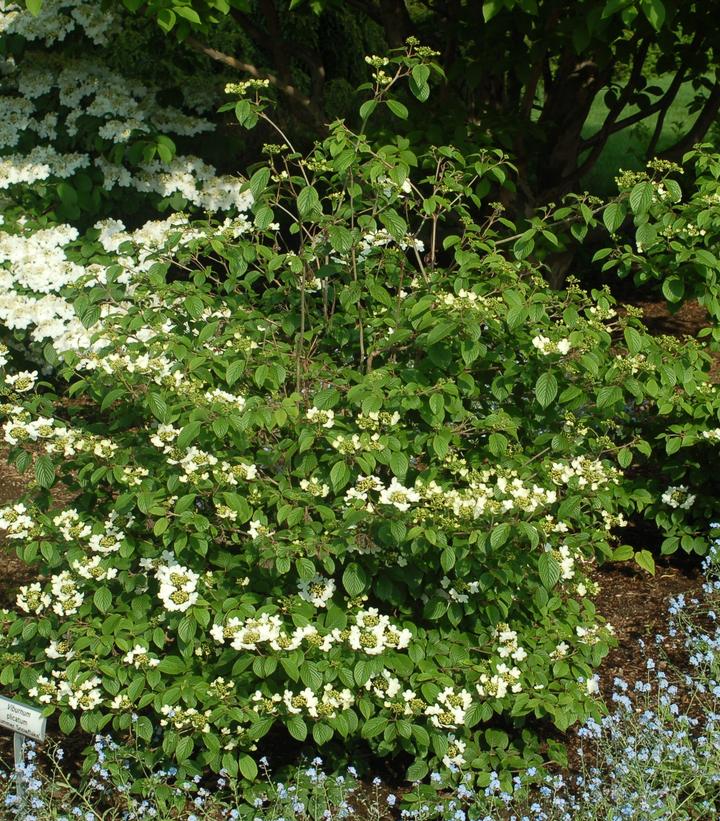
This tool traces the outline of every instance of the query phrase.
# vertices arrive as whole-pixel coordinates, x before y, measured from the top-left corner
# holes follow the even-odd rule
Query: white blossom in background
[[[336,589],[336,582],[331,578],[326,578],[316,574],[314,577],[308,580],[298,580],[298,589],[300,598],[314,605],[315,607],[322,608],[327,606],[327,602],[331,599]]]
[[[685,510],[689,510],[695,502],[696,496],[690,493],[688,487],[684,485],[678,486],[671,486],[662,494],[661,499],[662,502],[672,508]]]

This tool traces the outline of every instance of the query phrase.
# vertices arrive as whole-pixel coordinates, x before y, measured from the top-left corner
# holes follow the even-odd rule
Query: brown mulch
[[[35,580],[37,573],[35,569],[17,557],[15,546],[0,533],[0,561],[2,565],[2,580],[0,584],[0,607],[9,608],[14,608],[15,599],[17,588],[22,585],[28,584]],[[27,477],[18,472],[13,466],[7,463],[7,451],[4,447],[0,452],[0,507],[16,503],[24,491],[27,484]]]
[[[653,646],[656,634],[665,634],[668,620],[668,601],[679,594],[699,590],[702,580],[696,561],[674,556],[669,559],[656,558],[656,574],[652,577],[633,562],[614,563],[603,566],[593,574],[601,589],[594,599],[598,612],[612,624],[617,642],[598,670],[601,690],[606,699],[611,695],[614,677],[620,677],[633,686],[635,680],[646,680],[646,658],[653,655]],[[648,649],[647,654],[641,651],[639,641],[644,642]]]

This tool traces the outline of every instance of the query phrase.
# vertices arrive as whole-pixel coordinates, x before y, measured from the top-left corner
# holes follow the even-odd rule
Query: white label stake
[[[40,709],[0,696],[0,725],[14,732],[13,744],[16,786],[18,800],[22,802],[25,796],[26,788],[24,773],[24,740],[29,737],[41,742],[44,740],[47,720]]]

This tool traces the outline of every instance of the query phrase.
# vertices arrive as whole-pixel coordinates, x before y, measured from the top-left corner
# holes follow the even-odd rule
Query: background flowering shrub
[[[416,154],[402,136],[378,144],[338,122],[308,157],[286,143],[266,147],[267,157],[237,193],[245,213],[224,221],[176,216],[133,233],[109,221],[89,235],[108,255],[65,290],[76,338],[49,351],[57,369],[53,387],[28,370],[6,377],[3,434],[16,465],[34,472],[35,486],[24,501],[0,510],[0,523],[24,560],[38,565],[39,580],[19,591],[16,611],[4,614],[2,684],[43,703],[67,733],[75,728],[132,735],[146,743],[149,756],[255,778],[253,753],[269,731],[318,744],[368,745],[378,756],[409,755],[408,778],[422,779],[432,765],[497,771],[540,761],[530,722],[546,719],[562,729],[595,712],[593,669],[607,651],[612,632],[595,614],[589,573],[597,559],[632,557],[651,568],[651,554],[618,545],[612,531],[624,524],[624,512],[653,502],[649,493],[622,476],[637,455],[652,456],[645,425],[667,401],[691,401],[704,387],[705,355],[690,345],[672,350],[648,335],[633,315],[619,316],[606,292],[550,291],[531,264],[504,258],[493,222],[480,226],[471,217],[476,187],[511,170],[500,151],[467,157],[447,146]],[[402,118],[405,111],[389,90],[408,76],[421,86],[436,68],[430,51],[413,44],[376,68],[364,120],[380,105]],[[245,126],[268,118],[261,82],[230,89],[242,97],[232,106]],[[50,491],[63,484],[74,501],[59,508]],[[688,501],[676,487],[668,498],[680,507]]]

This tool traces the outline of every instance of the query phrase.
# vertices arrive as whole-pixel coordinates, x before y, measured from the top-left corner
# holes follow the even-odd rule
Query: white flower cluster
[[[116,526],[120,515],[112,510],[105,522],[102,532],[94,533],[88,538],[88,545],[93,552],[107,555],[118,551],[125,537],[125,533]],[[127,523],[132,524],[131,519]]]
[[[346,503],[350,504],[358,500],[365,502],[365,509],[371,512],[375,509],[368,496],[371,491],[379,493],[377,501],[381,504],[394,507],[402,512],[406,512],[416,503],[420,501],[420,495],[415,489],[405,487],[394,476],[387,488],[378,477],[361,475],[357,479],[354,487],[349,489],[346,493],[345,498]]]
[[[197,584],[200,576],[188,568],[176,563],[156,567],[155,576],[159,584],[158,596],[166,610],[184,612],[196,603],[198,599]]]
[[[466,289],[460,289],[457,294],[449,292],[442,294],[439,298],[440,305],[459,313],[463,314],[469,311],[476,311],[482,308],[486,308],[491,305],[491,301],[484,297]]]
[[[390,623],[388,615],[380,614],[376,608],[371,607],[358,612],[355,617],[355,624],[351,626],[347,640],[351,648],[365,653],[369,655],[381,655],[386,648],[395,649],[403,649],[407,648],[412,637],[411,632],[405,628],[400,630]],[[334,630],[331,635],[339,631]]]
[[[505,662],[495,663],[495,672],[490,674],[486,673],[482,673],[476,686],[476,690],[481,697],[488,697],[500,699],[505,697],[509,691],[516,693],[521,691],[522,686],[519,680],[521,676],[521,671],[517,666],[509,667]]]
[[[312,689],[307,687],[298,693],[286,690],[282,694],[276,693],[266,697],[261,691],[256,691],[251,698],[254,712],[276,715],[282,706],[288,715],[304,715],[313,719],[330,719],[336,717],[338,713],[350,708],[354,702],[354,696],[348,688],[338,691],[329,683],[324,685],[323,689],[318,697]]]
[[[318,632],[316,628],[310,625],[298,627],[291,633],[286,632],[281,618],[275,614],[262,613],[257,617],[249,617],[243,620],[237,617],[230,617],[224,626],[220,624],[214,624],[210,632],[216,642],[224,644],[226,640],[230,642],[231,647],[236,650],[258,650],[261,644],[265,644],[275,651],[290,651],[298,648],[305,639],[317,636]]]
[[[89,580],[101,581],[114,579],[118,573],[117,567],[108,567],[101,564],[102,560],[99,555],[94,555],[74,560],[71,565],[72,569],[82,578]]]
[[[366,414],[360,413],[356,418],[356,424],[362,430],[367,430],[376,431],[382,428],[391,428],[396,426],[400,420],[400,414],[396,411],[392,413],[385,411],[371,411]]]
[[[672,508],[684,510],[689,510],[695,502],[696,496],[690,493],[688,487],[684,485],[678,486],[671,486],[662,494],[661,499],[662,502]]]
[[[308,580],[300,580],[298,583],[299,597],[319,608],[326,607],[328,602],[332,597],[336,589],[336,584],[333,578],[326,578],[316,574],[314,577]]]
[[[387,670],[383,669],[380,674],[373,675],[366,681],[364,686],[367,691],[371,692],[378,698],[385,700],[393,699],[402,689],[401,682]]]
[[[462,767],[465,762],[464,754],[467,744],[462,740],[457,738],[452,734],[448,734],[448,746],[445,754],[442,759],[443,765],[451,770]]]
[[[353,624],[346,630],[335,629],[322,636],[314,625],[297,626],[292,632],[286,630],[282,620],[278,615],[265,613],[242,620],[235,616],[229,618],[225,624],[214,624],[210,632],[216,642],[223,644],[228,641],[235,650],[258,650],[263,643],[275,651],[288,651],[296,649],[305,641],[310,647],[318,648],[320,652],[327,653],[336,644],[347,643],[351,649],[370,655],[379,655],[387,648],[402,650],[408,647],[412,635],[408,629],[399,629],[391,624],[388,616],[380,614],[375,607],[357,612]]]
[[[202,713],[195,708],[183,708],[176,705],[172,706],[166,704],[161,706],[161,714],[165,717],[160,721],[160,725],[164,727],[170,725],[175,729],[180,731],[189,729],[205,733],[209,733],[211,729],[210,725],[208,721],[212,711],[208,709]]]
[[[10,418],[3,426],[3,440],[13,446],[21,443],[34,442],[40,439],[50,439],[56,436],[58,431],[55,426],[55,419],[48,417],[42,417],[32,420],[22,407],[13,406],[7,411]]]
[[[67,616],[76,614],[83,603],[84,599],[84,594],[78,589],[76,580],[72,576],[69,571],[64,571],[51,577],[51,590],[52,608],[55,613],[60,616]]]
[[[479,589],[479,582],[476,581],[466,582],[462,580],[456,580],[454,585],[449,577],[443,576],[441,580],[441,587],[445,596],[451,600],[461,604],[465,604],[469,602],[469,597],[478,593]]]
[[[434,704],[427,706],[424,712],[426,716],[430,717],[431,722],[435,727],[452,729],[464,724],[466,713],[472,703],[472,697],[470,693],[463,689],[456,693],[453,687],[447,687],[439,693]]]
[[[0,4],[0,33],[17,35],[28,41],[41,40],[47,46],[64,40],[68,34],[79,28],[96,45],[105,45],[116,26],[116,19],[109,10],[99,7],[96,3],[85,0],[45,0],[37,16],[30,14],[22,3],[3,0]]]
[[[123,658],[123,662],[130,664],[138,669],[142,669],[155,667],[160,664],[160,660],[151,656],[147,648],[140,644],[136,644]]]
[[[204,398],[211,404],[217,404],[226,409],[232,411],[242,411],[245,406],[246,399],[239,395],[235,395],[217,388],[205,393]]]
[[[20,540],[24,540],[29,538],[35,526],[33,519],[31,518],[25,505],[21,503],[20,503],[0,509],[0,530],[5,530],[7,539]]]
[[[333,688],[329,683],[324,686],[319,699],[310,688],[306,688],[296,695],[287,689],[283,695],[282,700],[289,714],[305,714],[314,719],[330,719],[336,717],[338,713],[350,708],[354,702],[354,698],[350,690],[346,688],[340,691]]]
[[[198,208],[211,212],[235,210],[243,212],[248,210],[253,202],[252,194],[244,189],[245,180],[229,175],[218,175],[216,169],[193,155],[179,155],[167,162],[156,160],[140,165],[138,170],[132,172],[123,166],[111,163],[100,156],[93,162],[103,175],[105,190],[111,190],[115,187],[131,188],[141,193],[153,193],[165,198],[178,194]]]
[[[310,407],[306,413],[306,418],[312,423],[317,424],[325,428],[332,428],[334,424],[334,412],[331,410],[323,410],[313,406]]]
[[[618,470],[610,465],[606,465],[600,460],[594,459],[581,455],[576,457],[569,463],[554,462],[551,466],[551,478],[557,485],[576,483],[577,487],[595,491],[610,483],[618,483],[620,474]]]
[[[572,554],[568,545],[564,544],[558,548],[558,557],[562,580],[571,580],[575,575],[575,558]]]
[[[8,385],[11,389],[17,393],[22,393],[27,392],[33,389],[36,383],[38,375],[38,371],[22,371],[14,374],[6,374],[4,380],[6,385]]]
[[[526,659],[528,654],[523,647],[518,644],[518,639],[517,632],[509,628],[508,624],[500,624],[495,630],[494,634],[499,643],[498,654],[501,658],[510,658],[517,662],[521,662]]]
[[[413,249],[418,253],[422,253],[425,248],[424,243],[419,239],[410,235],[406,236],[403,240],[396,242],[387,229],[383,228],[366,232],[360,241],[358,257],[361,261],[369,256],[372,252],[380,248],[396,243],[401,250]]]
[[[61,703],[66,703],[73,709],[85,711],[92,710],[102,702],[101,679],[95,675],[77,683],[68,682],[65,671],[53,671],[51,680],[44,676],[39,676],[34,686],[28,690],[28,695],[42,704]]]
[[[27,613],[36,615],[41,613],[51,605],[51,597],[43,591],[40,583],[35,582],[27,586],[21,586],[16,599],[16,603],[19,609]]]
[[[248,534],[252,539],[269,538],[274,535],[274,531],[258,519],[254,519],[249,522]]]
[[[571,345],[569,339],[565,338],[553,341],[542,335],[536,335],[532,340],[532,344],[541,354],[546,355],[557,353],[563,355],[567,355],[571,349]]]
[[[217,457],[194,446],[190,446],[182,455],[178,451],[177,455],[174,454],[167,459],[168,464],[173,465],[178,465],[183,471],[179,478],[182,483],[189,483],[208,480],[210,475],[210,469],[218,463]]]
[[[90,158],[87,154],[72,152],[61,154],[54,147],[47,145],[39,145],[30,150],[27,154],[14,153],[0,157],[0,190],[4,190],[20,185],[27,187],[50,178],[67,179],[73,176],[77,172],[90,166]]]
[[[329,486],[315,477],[311,477],[310,479],[302,479],[300,482],[301,489],[314,497],[324,498],[328,495],[330,490]]]

